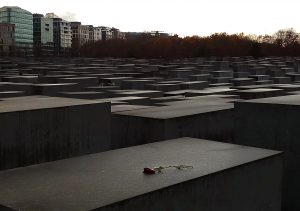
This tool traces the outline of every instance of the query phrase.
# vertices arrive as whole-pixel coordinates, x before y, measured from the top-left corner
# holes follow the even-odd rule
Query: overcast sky
[[[175,33],[181,36],[202,35],[209,35],[216,32],[221,32],[234,33],[243,32],[247,34],[272,34],[280,29],[293,28],[300,33],[300,0],[253,0],[249,1],[241,0],[0,0],[0,6],[18,6],[33,13],[39,13],[43,14],[53,12],[62,17],[70,21],[80,21],[84,24],[90,24],[96,26],[107,26],[119,28],[122,31],[162,31],[170,33]]]

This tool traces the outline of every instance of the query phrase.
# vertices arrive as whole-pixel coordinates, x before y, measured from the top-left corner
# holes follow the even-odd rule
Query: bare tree
[[[282,47],[286,47],[296,45],[294,44],[298,44],[299,38],[299,34],[292,28],[288,28],[290,29],[285,29],[277,31],[272,37],[273,37],[273,40],[274,44],[278,45]]]

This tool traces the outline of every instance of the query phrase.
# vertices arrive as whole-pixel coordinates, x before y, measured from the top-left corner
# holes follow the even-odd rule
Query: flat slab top
[[[89,91],[84,91],[86,92],[59,92],[60,94],[71,95],[92,95],[103,94],[104,92]]]
[[[268,84],[264,85],[255,85],[243,86],[239,86],[233,87],[240,90],[241,89],[250,89],[265,88],[270,88],[274,86],[273,84]]]
[[[194,91],[198,93],[209,94],[220,93],[225,92],[229,92],[234,91],[237,89],[232,89],[228,87],[215,87],[211,88],[207,88],[203,90],[196,90]]]
[[[99,79],[96,77],[74,77],[72,78],[61,78],[61,80],[86,80],[95,79]]]
[[[117,114],[124,115],[141,117],[157,119],[168,119],[181,117],[195,115],[205,113],[213,112],[223,110],[233,109],[234,105],[230,103],[222,103],[224,102],[216,103],[200,103],[196,101],[188,101],[185,103],[181,103],[174,105],[168,106],[164,106],[153,108],[142,109],[129,111],[119,112],[115,113]]]
[[[204,140],[189,138],[178,139],[127,148],[89,155],[31,166],[9,170],[0,172],[0,205],[6,206],[16,210],[89,210],[98,208],[171,186],[183,182],[215,173],[272,156],[279,155],[280,152],[262,149]],[[164,173],[160,173],[153,175],[144,175],[142,171],[144,167],[168,166],[171,165],[190,165],[194,167],[183,170],[172,169],[164,170]]]
[[[161,91],[151,90],[134,90],[132,91],[130,90],[122,92],[124,91],[122,90],[119,91],[121,92],[119,93],[128,95],[133,94],[131,95],[140,94],[145,94],[158,93],[162,93]]]
[[[32,84],[32,86],[41,87],[53,87],[68,86],[72,86],[77,84],[75,83],[54,83],[56,84],[52,83],[45,83],[41,84]]]
[[[125,111],[134,110],[149,108],[153,108],[156,106],[151,106],[135,105],[112,105],[111,107],[111,111],[112,113]]]
[[[0,91],[0,94],[13,94],[22,93],[26,93],[23,91]]]
[[[278,92],[283,91],[282,89],[266,88],[255,88],[257,89],[252,89],[238,90],[234,92],[241,93],[263,93],[270,92],[268,93],[273,92]]]
[[[195,103],[203,105],[219,105],[221,104],[233,102],[233,99],[220,97],[220,96],[211,95],[207,95],[205,96],[186,98],[186,100],[173,101],[169,102],[161,103],[163,105],[180,105],[184,104]]]
[[[275,97],[265,98],[249,100],[240,101],[237,103],[257,103],[270,104],[274,104],[291,105],[300,105],[300,95],[289,95],[285,96]]]
[[[147,97],[130,96],[129,96],[124,96],[126,97],[120,97],[110,98],[106,98],[94,100],[91,101],[96,102],[106,102],[121,101],[134,101],[139,100],[137,101],[149,100],[149,98]]]
[[[71,106],[88,104],[103,103],[103,102],[98,101],[100,102],[89,100],[85,100],[69,98],[54,97],[38,96],[27,96],[23,97],[5,98],[4,97],[0,103],[0,113],[3,113],[21,111],[34,110],[51,108],[66,107]]]

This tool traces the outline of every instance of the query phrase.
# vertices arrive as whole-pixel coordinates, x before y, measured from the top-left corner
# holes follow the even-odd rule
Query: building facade
[[[74,43],[78,43],[79,46],[81,46],[86,43],[89,42],[90,38],[90,27],[86,25],[81,25],[81,22],[71,22],[72,38],[72,42]]]
[[[89,41],[87,42],[94,42],[94,29],[93,25],[88,25],[89,29]]]
[[[33,17],[31,13],[25,10],[18,7],[5,7],[7,6],[0,8],[0,22],[14,24],[15,26],[15,42],[16,52],[20,54],[26,55],[30,55],[32,54],[33,42]]]
[[[81,22],[71,22],[72,38],[72,55],[76,56],[80,55],[79,51],[81,46],[88,42],[93,41],[93,31],[91,34],[90,31],[91,26],[93,29],[93,26],[86,25],[82,25]]]
[[[33,14],[33,32],[34,48],[33,48],[35,56],[49,56],[54,55],[54,48],[53,29],[53,21],[51,18],[47,18],[45,17],[41,14]]]
[[[93,28],[94,32],[94,42],[101,40],[102,40],[102,34],[101,27],[95,27]]]
[[[15,26],[14,24],[4,23],[0,23],[0,55],[5,55],[10,56],[8,55],[13,55],[15,50]]]
[[[48,13],[47,12],[46,17],[52,19],[53,21],[53,35],[54,47],[54,51],[55,55],[60,55],[65,56],[70,55],[71,50],[72,40],[71,26],[70,22],[66,21],[61,18],[60,18],[53,13]]]
[[[108,40],[113,39],[113,35],[112,28],[103,26],[99,27],[101,28],[102,40]]]
[[[125,33],[121,32],[119,29],[112,27],[114,28],[111,28],[112,35],[112,39],[125,39]]]

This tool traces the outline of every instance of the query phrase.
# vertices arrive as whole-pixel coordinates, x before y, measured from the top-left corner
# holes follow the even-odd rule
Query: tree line
[[[277,31],[274,35],[246,35],[243,33],[238,34],[216,33],[209,36],[194,36],[181,38],[176,35],[167,37],[163,36],[153,36],[145,33],[138,36],[125,39],[102,40],[94,43],[88,43],[82,46],[79,50],[80,56],[89,57],[98,57],[149,58],[180,58],[201,57],[218,56],[216,57],[233,56],[251,56],[255,57],[272,56],[300,56],[300,36],[294,29],[290,28]]]

